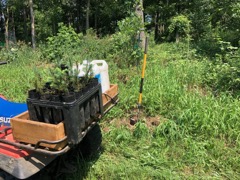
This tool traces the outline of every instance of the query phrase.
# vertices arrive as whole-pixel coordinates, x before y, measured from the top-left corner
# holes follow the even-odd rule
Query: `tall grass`
[[[96,173],[94,177],[104,179],[110,174],[115,179],[153,179],[157,178],[162,179],[166,178],[171,179],[188,178],[192,179],[211,178],[222,179],[229,178],[238,179],[240,174],[239,167],[240,158],[238,153],[240,128],[238,118],[240,113],[239,109],[240,101],[225,94],[216,97],[202,84],[203,80],[203,75],[206,65],[204,60],[195,59],[189,60],[184,58],[180,51],[176,51],[175,47],[167,53],[163,50],[165,45],[161,45],[150,49],[145,78],[143,94],[143,110],[147,121],[149,116],[163,116],[168,119],[163,121],[146,134],[146,129],[142,126],[136,125],[135,130],[131,131],[132,135],[124,136],[126,130],[118,129],[109,130],[119,132],[104,134],[104,145],[112,148],[110,149],[106,148],[100,159],[96,164],[97,170],[90,169],[89,174]],[[119,81],[121,102],[108,116],[105,120],[110,122],[121,121],[130,114],[132,109],[137,104],[138,89],[140,77],[140,72],[136,69],[131,69],[128,73],[128,78],[126,82]],[[105,168],[101,168],[101,161],[105,162],[110,161],[109,165]],[[116,118],[119,116],[123,118],[111,121],[111,118]],[[115,78],[117,73],[123,72],[123,70],[119,70],[115,72]],[[122,141],[118,142],[119,137],[123,137]],[[182,57],[176,59],[172,59],[172,57]],[[113,163],[119,163],[118,167]],[[110,126],[104,123],[103,126]]]
[[[17,50],[16,54],[16,58],[9,62],[9,64],[0,66],[0,94],[3,94],[7,99],[18,102],[26,102],[27,92],[30,88],[33,88],[33,82],[32,82],[34,78],[33,68],[37,66],[41,68],[45,68],[44,67],[40,61],[39,63],[39,58],[41,53],[38,51],[34,51],[30,48],[31,47],[23,46]],[[0,53],[4,53],[4,48]]]
[[[103,136],[102,150],[96,158],[84,160],[79,158],[76,164],[80,170],[75,173],[64,177],[68,179],[240,179],[240,158],[239,154],[240,142],[239,136],[240,132],[240,123],[238,119],[240,114],[240,102],[224,93],[216,97],[208,89],[203,83],[203,74],[207,66],[204,60],[192,58],[195,56],[185,56],[184,52],[184,46],[177,46],[173,44],[164,44],[159,46],[150,47],[149,51],[143,91],[143,105],[141,121],[134,126],[129,126],[129,117],[136,107],[138,97],[139,85],[141,74],[141,66],[128,69],[119,69],[110,59],[106,59],[109,64],[109,71],[111,83],[117,83],[119,86],[120,96],[120,102],[102,119],[101,124]],[[30,67],[42,64],[37,60],[38,56],[29,51],[25,54],[20,55],[19,61],[14,62],[8,65],[0,66],[1,79],[0,84],[0,91],[9,98],[16,101],[23,101],[26,96],[26,91],[28,87],[32,86],[31,81],[33,73]],[[152,125],[149,122],[151,118],[160,119],[159,125]],[[188,60],[187,57],[193,57]]]

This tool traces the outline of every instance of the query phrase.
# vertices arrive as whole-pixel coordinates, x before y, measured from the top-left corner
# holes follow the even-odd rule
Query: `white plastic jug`
[[[105,60],[94,60],[89,64],[92,64],[92,69],[94,76],[94,77],[98,78],[99,83],[101,83],[102,91],[103,93],[110,88],[110,84],[108,70],[108,65]]]

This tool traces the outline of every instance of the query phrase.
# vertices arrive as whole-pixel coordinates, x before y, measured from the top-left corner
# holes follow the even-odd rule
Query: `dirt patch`
[[[162,118],[162,120],[164,119],[159,116],[155,116],[157,117],[148,117],[147,116],[146,123],[148,126],[149,127],[154,126],[158,126],[160,123]]]
[[[114,119],[109,122],[109,123],[117,128],[119,128],[123,126],[129,128],[127,129],[131,130],[131,131],[135,129],[135,125],[131,125],[130,120],[131,122],[131,117],[132,119],[133,117],[136,122],[140,121],[146,124],[147,127],[151,130],[153,129],[163,122],[167,120],[167,119],[159,115],[157,116],[151,117],[147,116],[142,113],[138,113],[140,114],[134,116],[130,115],[126,117],[119,119]],[[111,129],[107,126],[104,126],[102,130],[105,132],[109,132],[110,130]],[[105,125],[107,125],[106,123]]]

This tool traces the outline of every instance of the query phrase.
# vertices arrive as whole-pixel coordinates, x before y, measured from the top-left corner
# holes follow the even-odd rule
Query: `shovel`
[[[148,39],[148,37],[146,37],[145,43],[144,56],[142,68],[142,72],[141,77],[140,86],[139,95],[137,107],[138,109],[136,116],[136,117],[131,116],[130,120],[130,124],[132,125],[136,124],[136,123],[138,120],[139,115],[141,106],[142,106],[142,97],[143,87],[145,72],[146,67],[147,55]]]

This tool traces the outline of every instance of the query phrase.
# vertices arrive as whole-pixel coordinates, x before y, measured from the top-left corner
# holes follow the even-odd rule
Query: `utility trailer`
[[[110,109],[116,105],[119,100],[118,95],[118,86],[113,84],[112,83],[109,90],[101,94],[100,108],[103,112],[96,117],[92,118],[85,128],[78,132],[78,136],[77,140],[73,138],[69,128],[66,132],[66,123],[62,122],[54,125],[37,122],[29,120],[29,112],[26,111],[11,118],[11,126],[1,125],[0,128],[0,179],[36,179],[36,175],[49,165],[53,164],[58,158],[71,152],[71,150],[80,148],[82,153],[86,155],[89,155],[93,153],[100,147],[102,139],[101,130],[98,122]],[[49,140],[50,136],[55,140]],[[4,111],[4,109],[0,109],[0,111]],[[61,133],[65,131],[65,134]]]

